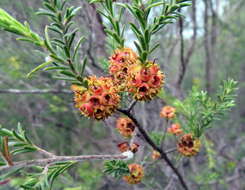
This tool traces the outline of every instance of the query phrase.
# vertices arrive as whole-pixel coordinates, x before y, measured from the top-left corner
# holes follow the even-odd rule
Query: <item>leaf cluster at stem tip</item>
[[[119,48],[124,46],[125,39],[124,38],[125,25],[120,27],[120,22],[122,18],[122,14],[124,11],[124,9],[129,11],[135,19],[136,23],[129,23],[131,29],[137,39],[134,43],[139,53],[140,59],[142,63],[146,62],[150,54],[159,47],[159,43],[155,44],[151,44],[152,36],[167,24],[171,23],[179,17],[182,16],[179,10],[184,7],[191,5],[190,0],[173,0],[169,1],[165,0],[160,1],[152,0],[146,1],[138,0],[134,0],[129,3],[123,3],[115,2],[112,0],[104,0],[106,1],[98,0],[93,0],[89,3],[100,3],[103,9],[98,12],[107,19],[111,23],[111,28],[108,26],[106,26],[106,31],[109,36],[117,42]],[[160,13],[158,15],[154,16],[152,9],[160,10]],[[115,9],[119,7],[119,12],[118,16],[116,18]]]
[[[106,161],[104,166],[105,170],[104,168],[104,173],[111,175],[116,178],[121,178],[121,177],[129,174],[129,170],[126,162],[119,160],[114,160],[110,161]]]
[[[17,130],[12,130],[12,131],[5,128],[0,127],[0,142],[1,152],[5,152],[6,147],[2,146],[4,145],[4,137],[8,137],[8,147],[11,155],[15,155],[23,153],[32,152],[36,151],[37,149],[37,148],[31,141],[26,134],[26,133],[23,129],[20,123],[19,123],[17,127]]]
[[[41,47],[44,46],[44,42],[42,38],[37,34],[31,30],[29,25],[26,21],[24,24],[21,23],[11,16],[4,10],[0,8],[0,29],[16,34],[20,36],[22,36],[16,39],[28,42],[29,42]]]

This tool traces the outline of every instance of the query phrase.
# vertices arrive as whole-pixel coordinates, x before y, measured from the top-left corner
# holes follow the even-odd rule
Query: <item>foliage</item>
[[[114,161],[109,161],[105,162],[105,166],[104,173],[111,175],[116,178],[121,178],[121,177],[126,175],[129,174],[129,170],[127,165],[128,164],[123,161],[117,160],[112,160]]]
[[[94,0],[93,0],[89,2],[91,3],[95,3],[98,2],[102,5],[103,9],[102,10],[98,10],[100,14],[104,16],[109,22],[111,25],[111,29],[110,26],[106,26],[106,30],[105,31],[117,44],[116,48],[117,47],[120,48],[124,47],[124,41],[125,43],[124,36],[125,26],[120,26],[121,20],[124,13],[124,8],[122,8],[119,10],[115,10],[113,1],[109,0],[102,1]],[[116,16],[116,12],[118,11],[119,12],[118,16]]]
[[[5,11],[2,9],[0,9],[0,29],[2,29],[12,33],[22,36],[21,38],[17,38],[20,40],[29,42],[33,43],[38,46],[43,46],[43,41],[39,35],[32,31],[31,31],[30,27],[26,21],[24,24],[24,25],[11,16]]]
[[[193,88],[191,92],[187,98],[183,101],[177,100],[174,103],[180,113],[183,114],[187,121],[186,126],[187,130],[194,133],[196,137],[200,137],[205,131],[207,129],[211,127],[211,122],[221,119],[225,112],[235,106],[235,99],[237,87],[237,82],[231,79],[227,79],[229,80],[224,81],[222,85],[220,85],[219,90],[216,95],[216,99],[211,98],[205,91],[200,91],[196,88]]]
[[[27,136],[25,132],[22,128],[20,124],[18,124],[18,128],[17,130],[13,130],[11,131],[5,128],[0,127],[0,152],[2,155],[3,160],[4,158],[4,162],[0,162],[1,167],[2,166],[13,165],[13,160],[12,156],[29,152],[33,152],[37,150],[37,148],[30,140]],[[0,172],[0,181],[5,180],[6,180],[11,176],[19,172],[22,168],[20,167],[16,167],[18,168],[14,168],[9,171],[5,172]]]
[[[82,76],[88,59],[85,58],[82,67],[77,58],[79,49],[81,44],[84,40],[84,37],[80,37],[76,44],[74,41],[79,28],[73,27],[74,23],[72,20],[80,9],[80,7],[75,8],[74,6],[68,7],[66,5],[67,1],[55,0],[45,0],[43,3],[45,9],[41,9],[36,13],[39,15],[44,15],[50,18],[51,22],[50,26],[46,26],[45,31],[45,37],[44,41],[45,47],[50,53],[48,57],[46,62],[40,65],[30,72],[27,76],[31,76],[35,72],[45,67],[45,70],[59,70],[59,75],[55,77],[57,79],[66,80],[74,82],[78,81],[83,84]],[[49,31],[51,31],[58,37],[50,38]],[[52,66],[48,67],[45,66],[52,64]]]
[[[129,23],[131,30],[135,35],[138,41],[134,41],[135,46],[137,49],[142,63],[145,63],[148,57],[153,51],[159,47],[159,44],[151,45],[152,36],[156,33],[168,23],[173,23],[173,20],[178,18],[181,14],[177,11],[183,7],[192,5],[190,3],[186,3],[190,0],[180,1],[160,1],[152,0],[145,2],[141,0],[133,0],[132,3],[115,3],[115,7],[113,1],[109,0],[102,1],[100,0],[93,0],[89,3],[95,3],[99,2],[102,6],[105,11],[99,10],[100,14],[104,16],[110,23],[112,27],[112,29],[107,25],[106,31],[109,36],[116,41],[118,45],[117,47],[122,48],[124,45],[124,37],[125,25],[120,26],[120,22],[126,8],[134,17],[138,21],[137,25],[133,23]],[[159,7],[162,9],[159,15],[153,18],[150,16],[154,9]],[[119,12],[118,17],[116,17],[115,10],[117,6],[122,7],[117,11]]]
[[[56,164],[51,166],[47,165],[42,171],[41,173],[28,174],[28,178],[23,185],[19,186],[24,190],[51,190],[52,186],[53,183],[56,178],[72,166],[74,165],[74,162],[59,162],[61,163],[56,163]]]
[[[134,43],[139,53],[142,63],[145,63],[148,57],[153,51],[159,47],[160,43],[154,44],[151,48],[151,42],[152,36],[156,33],[167,24],[171,23],[181,15],[178,11],[183,7],[192,5],[189,3],[185,3],[189,0],[181,1],[161,1],[151,0],[144,4],[142,0],[134,0],[132,4],[133,5],[127,4],[118,3],[119,5],[128,9],[138,22],[138,26],[133,23],[130,23],[131,28],[136,37],[138,41]],[[150,16],[153,11],[157,6],[161,8],[160,14],[152,18]]]
[[[0,128],[0,140],[1,152],[6,162],[0,162],[2,166],[12,165],[13,163],[12,156],[17,154],[37,151],[39,148],[30,141],[20,124],[18,124],[17,130],[9,130],[4,128]],[[50,166],[46,165],[43,169],[39,167],[33,167],[42,171],[39,173],[28,173],[28,178],[25,182],[21,187],[26,190],[33,189],[40,190],[44,190],[51,189],[53,183],[56,178],[65,171],[72,166],[76,162],[58,162]],[[19,172],[22,168],[22,166],[17,166],[4,173],[0,173],[0,181],[7,180],[11,176]]]
[[[10,156],[11,155],[16,155],[22,153],[32,152],[37,150],[37,148],[30,140],[27,136],[25,131],[24,131],[22,127],[19,122],[17,129],[18,130],[13,130],[11,131],[5,128],[0,127],[0,137],[1,153],[2,151],[3,155],[7,155],[9,151]],[[6,146],[6,142],[8,145],[9,146]],[[10,159],[12,158],[7,158],[7,157],[5,158]],[[7,142],[4,141],[8,141],[8,144]],[[11,150],[8,149],[10,148]]]

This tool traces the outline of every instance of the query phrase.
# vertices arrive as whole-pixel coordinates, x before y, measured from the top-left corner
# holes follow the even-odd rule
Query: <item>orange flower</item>
[[[185,156],[194,156],[199,152],[201,145],[200,140],[196,138],[194,138],[192,134],[186,134],[182,136],[177,145],[177,148],[179,152]]]
[[[159,93],[164,82],[164,76],[162,72],[160,70],[159,66],[153,62],[149,61],[144,65],[139,62],[137,62],[133,65],[129,67],[129,76],[127,79],[127,87],[129,92],[133,94],[133,97],[137,100],[150,100]]]
[[[128,176],[124,176],[123,178],[125,182],[126,181],[129,184],[136,184],[140,183],[143,177],[144,177],[144,173],[143,168],[141,165],[137,164],[129,164],[128,166],[130,174]]]
[[[111,78],[107,77],[100,77],[98,78],[94,76],[91,76],[86,79],[88,83],[88,89],[78,85],[72,85],[71,88],[74,92],[74,96],[75,106],[76,107],[80,110],[81,114],[85,115],[85,116],[99,120],[104,119],[111,115],[116,109],[119,105],[120,100],[120,96],[118,94],[118,90],[114,85]]]
[[[125,142],[121,143],[117,145],[121,153],[122,152],[131,151],[131,152],[136,153],[138,150],[139,145],[136,143],[134,143],[130,146],[128,142]]]
[[[171,119],[175,117],[175,113],[176,111],[174,107],[168,106],[164,106],[161,111],[160,114],[160,116],[168,119]]]
[[[153,160],[158,160],[161,156],[161,154],[157,151],[153,150],[152,155],[151,156]]]
[[[120,118],[117,120],[116,127],[121,135],[125,137],[131,137],[135,129],[135,125],[131,119],[126,117],[122,117],[124,118]]]
[[[139,145],[137,143],[133,143],[130,147],[130,150],[134,153],[136,153],[138,151]]]
[[[172,124],[170,128],[167,129],[167,132],[175,135],[179,135],[182,134],[183,130],[181,128],[180,124],[176,123],[177,124]]]
[[[114,54],[109,58],[109,62],[110,64],[109,69],[109,73],[113,76],[114,82],[117,86],[118,84],[123,91],[125,87],[124,81],[125,83],[125,79],[129,76],[128,75],[129,66],[133,64],[138,61],[138,56],[132,49],[124,47],[124,48],[119,49],[115,50]]]
[[[121,65],[129,63],[133,64],[138,58],[138,55],[130,48],[123,47],[125,48],[117,49],[115,50],[113,55],[110,58],[110,63],[113,64],[115,63],[119,64],[123,64]]]
[[[121,152],[125,152],[129,150],[130,149],[129,144],[128,142],[124,142],[117,145],[117,146],[120,151]]]

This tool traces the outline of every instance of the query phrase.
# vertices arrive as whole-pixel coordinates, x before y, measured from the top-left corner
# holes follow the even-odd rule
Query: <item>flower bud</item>
[[[174,107],[168,106],[164,106],[161,111],[160,114],[160,116],[167,119],[171,119],[175,117],[175,113],[176,111]]]

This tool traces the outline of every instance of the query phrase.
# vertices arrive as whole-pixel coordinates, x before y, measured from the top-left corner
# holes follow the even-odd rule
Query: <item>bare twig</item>
[[[56,156],[56,155],[41,148],[36,146],[37,150],[42,154],[45,156],[52,158],[55,158]]]
[[[187,63],[185,62],[184,49],[185,49],[184,42],[183,29],[184,31],[183,26],[183,19],[184,18],[180,17],[179,21],[179,25],[180,41],[180,68],[179,77],[177,83],[177,84],[179,88],[183,80],[186,70]]]
[[[181,44],[180,53],[180,62],[181,62],[180,66],[179,73],[177,81],[177,87],[180,88],[184,78],[186,71],[188,65],[190,61],[190,59],[194,51],[196,42],[197,31],[197,27],[196,10],[196,0],[193,0],[192,3],[192,17],[191,15],[192,21],[193,29],[193,34],[191,38],[191,44],[185,56],[185,52],[184,42],[183,27],[184,29],[183,22],[183,18],[180,18],[179,21],[180,39]]]
[[[13,166],[13,163],[11,155],[9,151],[8,141],[8,137],[6,136],[4,137],[3,138],[3,150],[2,154],[4,158],[8,164],[9,166]]]
[[[67,90],[59,90],[43,89],[33,89],[27,90],[11,89],[1,89],[0,92],[0,94],[45,94],[49,93],[56,94],[71,94],[72,92],[73,91]]]
[[[0,167],[0,175],[4,174],[5,173],[10,170],[20,168],[26,168],[34,166],[44,166],[54,164],[58,162],[73,161],[80,162],[86,160],[122,160],[128,157],[121,155],[83,155],[81,156],[57,156],[53,158],[41,159],[24,161],[16,162],[15,161],[14,166],[4,166]]]
[[[206,89],[209,94],[210,94],[211,90],[211,73],[212,61],[210,49],[209,29],[209,22],[208,24],[209,16],[209,5],[208,1],[204,0],[203,1],[205,6],[204,13],[204,37],[205,55],[205,67],[206,73],[205,72],[206,83]]]
[[[126,110],[129,112],[133,109],[137,102],[137,100],[133,100],[130,105],[128,109]]]
[[[173,149],[166,150],[165,153],[168,154],[172,153],[178,150],[176,149],[178,148],[171,148]]]

